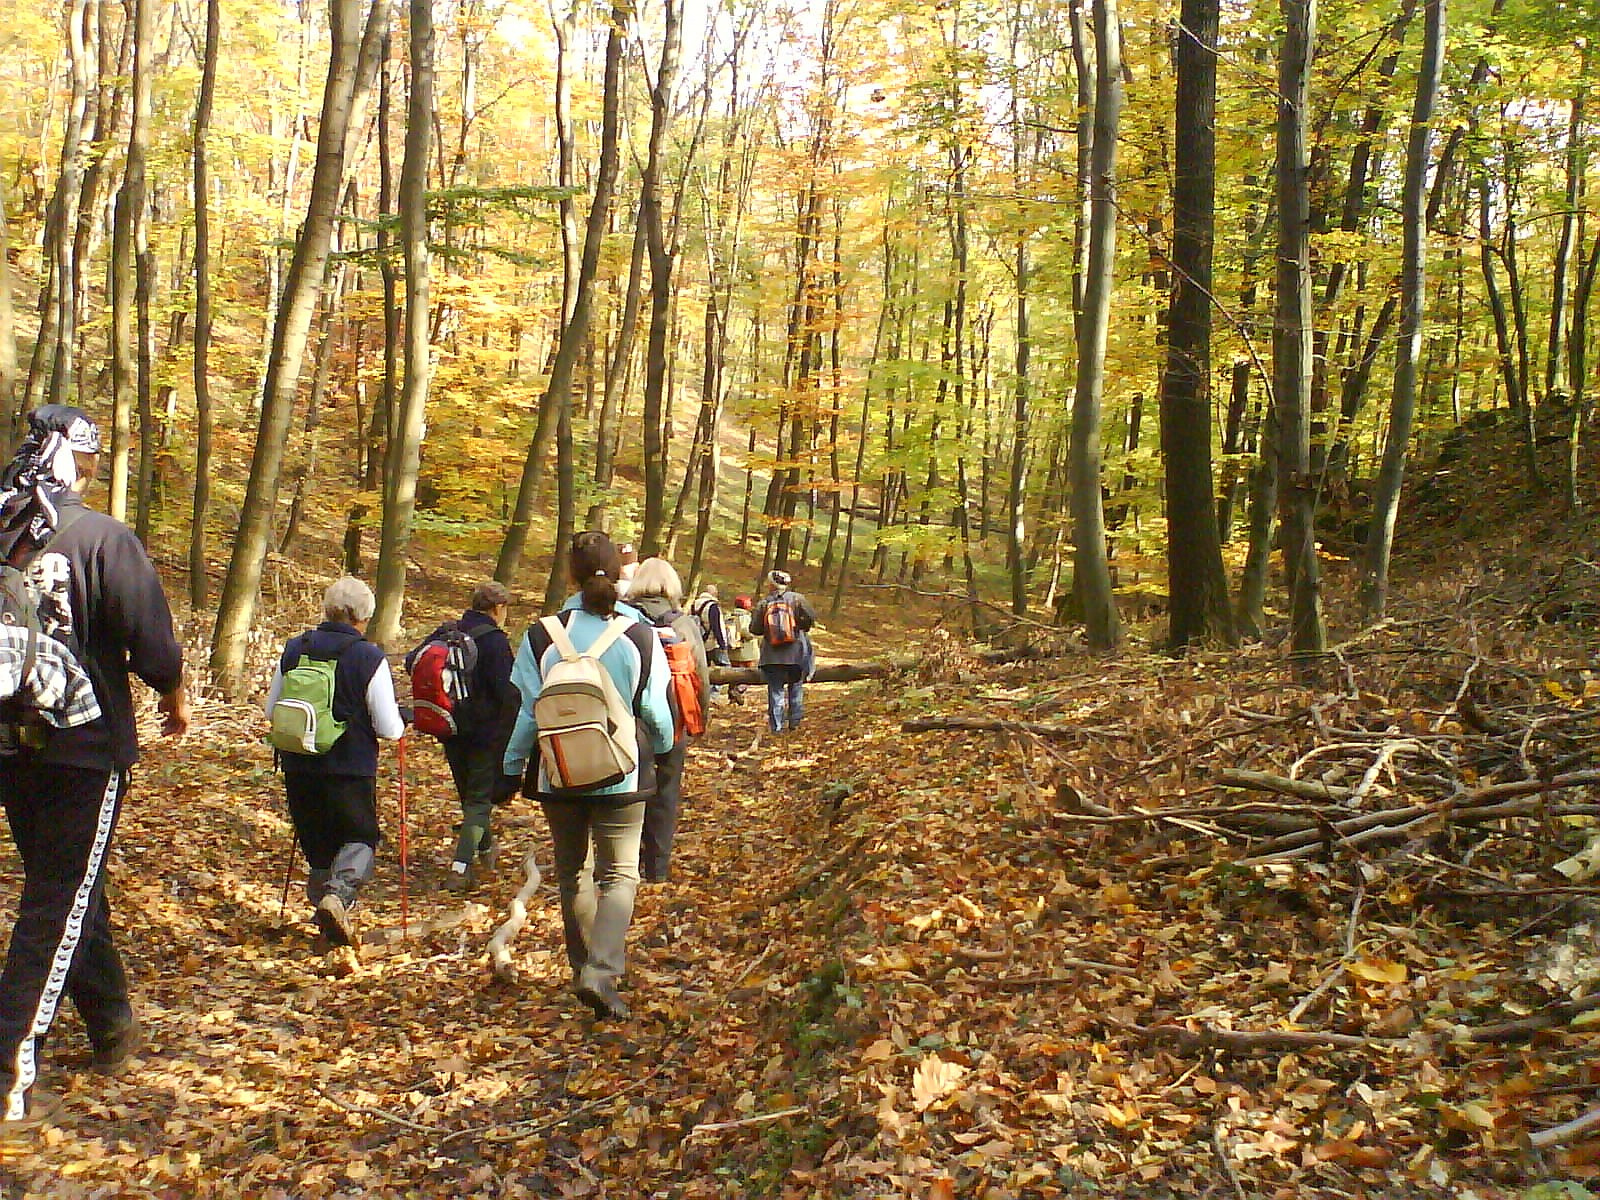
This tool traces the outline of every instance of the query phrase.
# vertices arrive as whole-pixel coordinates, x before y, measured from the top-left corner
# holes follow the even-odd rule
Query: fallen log
[[[953,731],[972,732],[1022,732],[1048,737],[1131,737],[1130,732],[1085,726],[1071,726],[1047,723],[971,717],[927,717],[908,719],[902,722],[902,731],[909,732]]]
[[[1325,803],[1346,801],[1353,795],[1353,789],[1309,780],[1291,779],[1262,772],[1240,769],[1225,769],[1217,775],[1217,782],[1223,786],[1241,789],[1267,791]]]
[[[1239,1054],[1284,1050],[1400,1048],[1408,1042],[1402,1039],[1312,1031],[1258,1031],[1225,1029],[1203,1024],[1197,1029],[1175,1024],[1144,1026],[1129,1023],[1112,1022],[1128,1032],[1154,1043],[1169,1042],[1184,1050],[1216,1049]]]
[[[1527,1016],[1506,1022],[1468,1029],[1461,1039],[1467,1042],[1481,1044],[1511,1044],[1527,1041],[1537,1032],[1569,1026],[1579,1017],[1600,1008],[1600,995],[1589,995],[1576,1000],[1550,1005]]]
[[[812,683],[850,682],[887,677],[899,671],[910,669],[915,666],[915,660],[895,659],[893,660],[819,665],[811,678]],[[766,682],[759,669],[712,666],[710,670],[711,682],[716,685],[761,685]]]

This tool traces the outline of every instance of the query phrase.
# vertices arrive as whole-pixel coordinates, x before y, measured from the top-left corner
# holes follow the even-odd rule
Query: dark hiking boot
[[[119,1027],[106,1037],[92,1040],[93,1047],[89,1063],[90,1069],[103,1075],[118,1075],[127,1067],[131,1059],[141,1051],[145,1044],[144,1032],[139,1021],[135,1018]]]
[[[461,862],[452,862],[443,884],[443,889],[452,894],[461,894],[467,891],[471,884],[471,877],[470,864]]]
[[[629,1007],[622,999],[611,982],[602,981],[593,984],[581,983],[576,988],[577,997],[590,1006],[597,1021],[613,1020],[618,1021],[626,1020],[632,1015]]]
[[[319,929],[330,944],[336,946],[352,945],[354,938],[353,925],[346,905],[336,893],[330,893],[324,897],[315,910],[314,919]]]

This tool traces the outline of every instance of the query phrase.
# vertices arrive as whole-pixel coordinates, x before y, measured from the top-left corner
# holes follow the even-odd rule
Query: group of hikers
[[[373,870],[381,837],[376,791],[380,741],[403,738],[411,726],[440,740],[462,811],[445,887],[459,892],[494,870],[498,855],[494,810],[520,794],[539,803],[549,825],[572,988],[598,1019],[626,1019],[630,1011],[619,991],[637,886],[668,880],[689,740],[703,732],[713,701],[711,666],[758,666],[767,687],[767,728],[782,735],[802,723],[804,684],[814,670],[813,611],[787,571],[771,570],[759,601],[741,595],[726,613],[709,584],[687,605],[679,573],[661,557],[645,559],[600,531],[578,533],[566,553],[574,593],[558,612],[534,622],[514,646],[506,626],[512,594],[497,581],[479,583],[460,617],[443,622],[404,657],[413,702],[402,708],[385,650],[365,637],[376,597],[360,578],[340,577],[325,590],[321,623],[287,641],[274,672],[264,706],[297,842],[309,865],[306,892],[316,926],[331,946],[354,942],[353,906]],[[0,792],[25,875],[0,984],[0,1129],[26,1129],[47,1120],[57,1101],[36,1089],[39,1050],[66,995],[88,1030],[91,1070],[116,1073],[140,1050],[143,1036],[111,929],[104,866],[138,751],[131,680],[136,677],[158,693],[163,736],[182,736],[191,720],[181,650],[159,578],[141,543],[123,523],[85,507],[82,496],[100,465],[100,431],[80,409],[53,404],[31,412],[26,440],[0,475]],[[736,705],[744,688],[731,684],[726,699]]]

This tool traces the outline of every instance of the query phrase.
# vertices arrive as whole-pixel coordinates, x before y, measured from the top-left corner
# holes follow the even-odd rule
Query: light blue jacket
[[[673,721],[668,697],[669,670],[659,637],[635,609],[619,602],[618,615],[633,622],[625,634],[606,649],[599,659],[623,697],[631,699],[638,725],[638,768],[626,779],[608,788],[596,789],[592,795],[614,801],[654,794],[654,756],[671,750],[674,743]],[[546,630],[536,622],[522,637],[510,677],[521,695],[521,707],[502,762],[507,775],[523,775],[530,758],[536,756],[538,731],[533,712],[546,672],[560,658]],[[582,610],[577,597],[571,598],[559,613],[575,648],[581,652],[594,644],[605,627],[605,619]],[[548,781],[541,767],[538,793],[548,794]]]

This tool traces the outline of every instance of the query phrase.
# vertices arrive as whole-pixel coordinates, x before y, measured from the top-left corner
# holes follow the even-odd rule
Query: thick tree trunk
[[[1074,587],[1085,620],[1088,643],[1095,650],[1114,650],[1121,638],[1120,624],[1114,601],[1107,554],[1101,486],[1102,465],[1101,420],[1106,346],[1115,259],[1116,206],[1116,149],[1122,99],[1120,36],[1115,0],[1096,0],[1093,15],[1096,49],[1094,124],[1091,171],[1092,215],[1083,303],[1078,326],[1078,360],[1071,435],[1071,501],[1075,546]]]
[[[376,72],[392,0],[373,0],[363,23],[361,0],[331,0],[331,52],[318,133],[317,153],[306,217],[295,244],[278,311],[262,395],[262,408],[237,536],[221,596],[210,659],[213,676],[230,695],[242,695],[246,682],[243,677],[247,638],[252,624],[275,511],[300,370],[326,266],[353,128],[361,127],[360,116]]]
[[[1211,299],[1215,196],[1215,159],[1216,41],[1220,17],[1220,0],[1184,0],[1173,52],[1177,91],[1173,199],[1172,291],[1168,327],[1167,366],[1161,385],[1161,437],[1165,466],[1170,608],[1169,648],[1175,652],[1209,636],[1231,643],[1234,635],[1213,499],[1211,442],[1213,418],[1210,381]]]
[[[1279,0],[1285,23],[1280,59],[1276,142],[1280,234],[1279,239],[1274,330],[1274,385],[1279,431],[1279,495],[1291,612],[1291,648],[1296,655],[1320,655],[1326,649],[1313,521],[1316,483],[1311,471],[1309,425],[1312,360],[1312,320],[1308,133],[1311,73],[1316,21],[1316,0]]]
[[[514,582],[527,545],[546,455],[560,419],[561,406],[570,396],[576,365],[588,336],[594,286],[620,160],[619,143],[623,54],[629,22],[634,12],[634,0],[613,0],[605,56],[601,147],[585,232],[583,259],[571,318],[562,330],[546,391],[541,399],[537,421],[523,469],[513,512],[496,564],[495,579],[510,585]]]
[[[1390,556],[1415,408],[1417,363],[1421,353],[1426,299],[1425,268],[1426,231],[1425,202],[1433,114],[1445,52],[1446,0],[1425,0],[1425,37],[1408,140],[1402,203],[1401,318],[1388,434],[1375,487],[1372,513],[1367,536],[1361,594],[1362,611],[1368,620],[1382,618],[1386,604]]]
[[[398,192],[400,227],[406,286],[404,325],[404,376],[395,436],[389,445],[385,475],[385,501],[380,528],[380,544],[375,587],[377,602],[368,638],[386,647],[395,644],[401,631],[407,559],[411,537],[430,378],[430,265],[426,195],[434,113],[434,37],[431,0],[410,0],[409,45],[410,81],[405,142]]]

